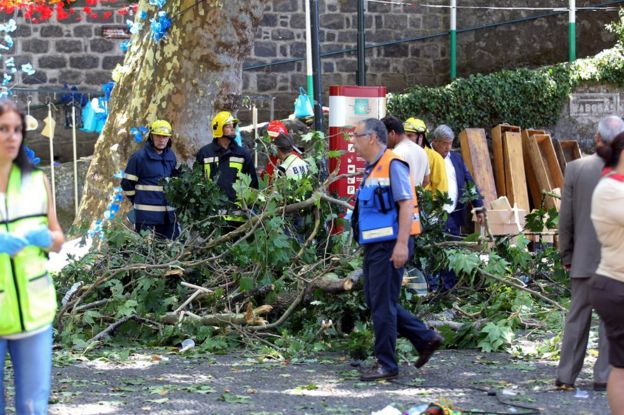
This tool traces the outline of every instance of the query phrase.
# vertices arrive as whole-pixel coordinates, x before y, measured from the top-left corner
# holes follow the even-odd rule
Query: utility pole
[[[569,61],[572,62],[576,60],[576,32],[575,25],[576,19],[575,15],[576,11],[575,0],[569,0]]]
[[[321,76],[322,67],[321,69],[319,32],[319,0],[309,0],[311,12],[310,17],[312,52],[313,74],[314,104],[314,130],[322,133],[323,129],[322,95]]]
[[[307,86],[307,93],[309,101],[312,107],[314,106],[314,98],[313,75],[312,52],[311,29],[311,14],[310,10],[311,6],[309,1],[305,0],[306,33],[306,64]]]
[[[358,0],[357,16],[358,20],[357,28],[358,32],[357,37],[357,66],[356,81],[358,86],[364,86],[367,84],[366,75],[366,70],[365,29],[365,19],[364,4],[365,0]]]
[[[451,0],[450,3],[450,67],[450,79],[455,80],[457,75],[456,62],[457,49],[456,46],[456,30],[457,8],[457,0]]]

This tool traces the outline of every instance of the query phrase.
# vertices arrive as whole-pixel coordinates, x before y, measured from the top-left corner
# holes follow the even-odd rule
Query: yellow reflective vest
[[[35,246],[27,246],[13,258],[6,254],[0,254],[0,336],[16,334],[35,330],[52,323],[56,309],[56,296],[52,280],[47,271],[48,256],[44,250]],[[48,225],[48,207],[47,192],[43,172],[36,170],[22,175],[20,169],[13,164],[10,174],[4,206],[0,206],[0,232],[7,232],[22,236],[30,231]]]

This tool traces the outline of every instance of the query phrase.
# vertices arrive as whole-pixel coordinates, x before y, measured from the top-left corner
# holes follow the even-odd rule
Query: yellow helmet
[[[428,133],[428,129],[425,123],[421,119],[417,119],[417,118],[412,117],[408,119],[407,119],[404,124],[404,128],[406,132],[418,133],[422,133],[426,134]]]
[[[164,120],[155,120],[150,127],[150,132],[153,134],[162,136],[171,137],[172,135],[172,126],[168,121]]]
[[[211,123],[212,127],[213,138],[219,138],[223,137],[223,127],[229,124],[233,124],[235,127],[238,123],[238,119],[234,117],[231,113],[226,111],[223,111],[216,114],[213,119]]]

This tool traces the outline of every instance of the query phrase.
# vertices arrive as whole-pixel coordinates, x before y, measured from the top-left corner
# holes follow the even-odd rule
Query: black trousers
[[[364,245],[364,287],[366,302],[371,312],[375,337],[374,354],[380,364],[389,371],[398,371],[398,366],[395,355],[396,339],[398,334],[408,339],[419,352],[432,338],[434,333],[425,324],[398,304],[404,268],[396,269],[390,260],[396,240],[383,242]],[[410,239],[409,247],[410,257],[413,250],[413,240]]]

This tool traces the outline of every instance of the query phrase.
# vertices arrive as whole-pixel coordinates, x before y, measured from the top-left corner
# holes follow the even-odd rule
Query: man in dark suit
[[[591,209],[591,195],[599,180],[604,164],[601,158],[595,154],[568,163],[566,167],[564,187],[561,202],[559,221],[559,249],[562,263],[571,276],[571,302],[565,325],[559,363],[556,376],[556,387],[573,390],[575,381],[582,368],[587,346],[591,323],[592,309],[589,297],[589,282],[600,261],[601,248],[590,217]],[[599,330],[599,354],[594,366],[594,390],[605,390],[609,373],[608,354],[608,343],[604,335],[604,328],[601,322]],[[609,116],[599,122],[595,138],[596,147],[612,142],[617,134],[624,130],[624,122],[618,116]]]
[[[483,199],[476,186],[475,182],[467,168],[460,154],[451,151],[452,146],[455,136],[453,131],[449,126],[442,124],[437,127],[433,132],[431,136],[433,148],[441,155],[445,162],[449,186],[448,195],[452,202],[451,204],[447,204],[445,208],[449,214],[447,225],[448,232],[454,235],[460,235],[460,227],[465,224],[465,219],[468,213],[468,205],[459,201],[466,192],[471,192],[473,197],[472,203],[473,207],[483,207]],[[477,219],[478,223],[483,223],[484,213],[477,213]]]
[[[483,207],[483,199],[475,183],[460,154],[451,152],[452,145],[455,137],[453,130],[447,125],[441,124],[431,133],[431,143],[433,148],[441,155],[445,162],[448,181],[448,196],[451,201],[450,204],[445,205],[445,209],[448,213],[447,228],[447,232],[453,235],[460,236],[460,229],[465,223],[468,212],[468,205],[461,201],[462,197],[469,193],[473,197],[471,202],[472,206],[476,208]],[[454,272],[450,271],[446,271],[441,274],[442,280],[444,285],[443,289],[447,290],[453,287],[456,282],[456,276]],[[481,224],[484,219],[484,214],[480,212],[476,214],[477,222]]]

